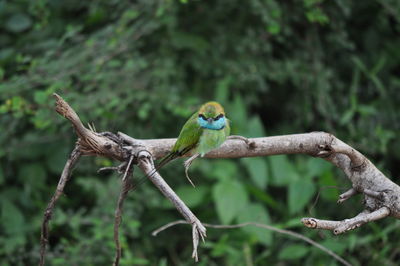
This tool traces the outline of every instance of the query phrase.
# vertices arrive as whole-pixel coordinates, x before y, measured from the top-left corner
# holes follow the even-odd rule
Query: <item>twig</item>
[[[269,225],[252,222],[246,222],[241,224],[231,225],[217,225],[213,224],[203,223],[203,225],[210,228],[223,229],[230,229],[239,228],[247,226],[254,226],[262,228],[286,235],[288,235],[302,240],[316,247],[324,252],[328,254],[338,261],[347,266],[351,266],[351,264],[347,261],[341,257],[325,247],[309,238],[302,235],[298,233],[283,229],[280,229]],[[153,231],[151,235],[155,236],[159,233],[173,226],[180,224],[188,224],[188,222],[183,220],[179,220],[167,224]]]
[[[333,231],[334,234],[340,234],[345,232],[359,227],[364,224],[368,222],[375,221],[386,217],[390,214],[390,210],[386,207],[383,207],[373,212],[365,210],[353,218],[347,219],[340,221],[336,221],[324,220],[313,218],[302,218],[302,222],[306,227],[314,229],[324,229]]]
[[[41,237],[40,244],[41,242],[40,253],[40,258],[39,265],[42,266],[44,265],[45,261],[46,246],[48,242],[49,231],[48,224],[51,219],[52,214],[56,203],[59,198],[63,193],[64,188],[66,184],[70,177],[72,171],[75,165],[78,161],[81,155],[80,148],[78,144],[71,153],[71,154],[65,165],[55,192],[50,201],[44,213],[41,229]]]
[[[132,153],[129,159],[128,163],[126,167],[125,172],[122,179],[124,182],[126,178],[127,178],[128,174],[131,170],[129,169],[131,169],[134,156]]]
[[[130,166],[128,163],[127,168],[127,169],[122,179],[121,190],[119,196],[115,213],[114,228],[114,239],[116,251],[115,257],[114,261],[113,266],[118,266],[121,256],[121,248],[119,238],[119,229],[122,219],[122,215],[123,203],[130,189],[132,188],[131,179],[126,177],[132,176],[133,168],[130,168]]]
[[[352,188],[347,191],[339,195],[339,199],[338,199],[337,203],[342,203],[351,197],[357,194],[358,192],[354,189]]]
[[[343,188],[336,186],[325,186],[321,187],[318,191],[317,196],[316,196],[314,201],[312,205],[309,207],[309,211],[308,211],[311,216],[312,214],[312,210],[314,209],[318,202],[322,191],[328,189],[343,189]],[[338,202],[339,204],[339,199]]]

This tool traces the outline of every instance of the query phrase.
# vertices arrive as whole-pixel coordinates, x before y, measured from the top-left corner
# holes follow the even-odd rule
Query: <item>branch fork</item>
[[[331,230],[335,234],[341,234],[369,222],[378,220],[390,216],[400,219],[400,187],[389,179],[381,172],[364,156],[359,152],[331,134],[323,132],[312,132],[310,133],[276,136],[247,139],[241,136],[231,136],[217,149],[205,154],[205,158],[235,158],[289,154],[304,154],[324,159],[335,165],[343,171],[352,184],[351,188],[339,196],[338,203],[342,203],[356,194],[362,194],[364,198],[364,211],[352,218],[341,221],[322,220],[315,218],[305,218],[301,220],[305,226],[310,228]],[[48,205],[44,214],[41,238],[40,265],[44,265],[45,252],[48,239],[48,225],[56,202],[62,193],[70,175],[80,156],[103,156],[122,162],[120,166],[112,168],[104,168],[99,170],[117,170],[122,176],[121,191],[116,210],[114,232],[114,238],[116,245],[116,256],[113,265],[118,265],[121,254],[118,236],[118,229],[121,221],[122,207],[123,201],[131,188],[130,177],[132,176],[133,166],[137,165],[165,196],[170,200],[185,219],[192,227],[193,252],[192,256],[197,262],[198,258],[197,248],[200,238],[204,241],[206,234],[206,228],[154,169],[154,160],[164,157],[171,149],[177,139],[156,139],[138,140],[120,132],[116,134],[108,132],[99,133],[85,127],[74,110],[59,95],[54,94],[56,101],[56,111],[71,122],[78,137],[76,146],[66,163],[55,193]]]

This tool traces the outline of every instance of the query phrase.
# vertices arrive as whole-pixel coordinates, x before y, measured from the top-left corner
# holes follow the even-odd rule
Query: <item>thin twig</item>
[[[114,261],[113,266],[118,266],[121,256],[121,247],[119,239],[119,229],[122,219],[122,215],[123,203],[129,191],[132,187],[131,180],[130,178],[126,178],[132,175],[133,168],[130,168],[130,166],[128,163],[127,167],[127,171],[126,171],[122,180],[121,190],[119,196],[116,209],[115,211],[114,230],[114,239],[116,250],[115,258]]]
[[[311,216],[312,214],[312,212],[315,207],[317,204],[321,195],[322,191],[328,189],[341,189],[343,190],[347,188],[336,186],[324,186],[320,188],[319,189],[317,195],[315,198],[315,199],[313,203],[309,209],[308,211]]]
[[[124,182],[125,180],[126,179],[131,168],[134,156],[135,155],[131,154],[127,165],[125,171],[124,175],[122,179]]]
[[[337,203],[342,203],[351,197],[357,194],[358,192],[353,188],[350,189],[343,193],[339,195],[339,200],[338,198]]]
[[[347,261],[341,257],[325,247],[309,238],[302,235],[298,233],[283,229],[280,229],[269,225],[252,222],[246,222],[241,224],[229,225],[219,225],[204,223],[202,224],[206,227],[218,229],[230,229],[239,228],[247,226],[254,226],[265,229],[269,230],[296,238],[300,239],[314,246],[319,249],[328,254],[338,261],[347,266],[351,266],[351,264]],[[189,223],[183,220],[179,220],[167,224],[153,231],[151,235],[155,236],[159,233],[173,226],[180,224],[187,224]]]
[[[50,201],[44,213],[44,216],[41,228],[41,238],[40,257],[39,266],[43,266],[45,264],[45,260],[46,246],[48,242],[49,229],[48,226],[49,222],[51,219],[52,213],[56,203],[59,198],[63,193],[64,188],[69,178],[74,167],[81,155],[80,149],[78,144],[71,153],[71,154],[65,165],[55,192]]]

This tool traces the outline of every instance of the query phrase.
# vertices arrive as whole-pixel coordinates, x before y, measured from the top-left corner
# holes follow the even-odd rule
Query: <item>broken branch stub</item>
[[[122,161],[126,160],[128,154],[122,148],[122,147],[111,138],[98,133],[86,128],[81,121],[79,117],[69,104],[61,97],[57,94],[53,94],[56,100],[55,107],[56,111],[71,122],[79,138],[77,142],[82,155],[96,155],[103,156]]]

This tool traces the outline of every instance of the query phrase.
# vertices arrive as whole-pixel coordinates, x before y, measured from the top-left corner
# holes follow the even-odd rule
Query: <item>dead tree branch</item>
[[[192,225],[193,251],[192,256],[197,263],[198,257],[197,249],[199,241],[199,236],[203,241],[206,236],[206,229],[199,220],[176,194],[170,187],[162,178],[158,173],[159,172],[152,173],[154,166],[153,161],[151,155],[148,151],[141,151],[139,154],[139,166],[146,175],[158,188],[163,194],[165,196],[173,203],[176,208],[182,215],[186,220],[186,221]]]
[[[48,242],[49,231],[48,224],[51,219],[52,214],[56,203],[60,196],[63,194],[64,188],[71,175],[72,171],[74,167],[78,161],[81,155],[80,147],[77,145],[71,154],[65,165],[55,192],[48,205],[44,213],[41,230],[41,239],[40,244],[41,242],[40,253],[40,260],[39,265],[42,266],[45,262],[45,258],[46,246]]]
[[[122,213],[123,203],[132,187],[131,179],[129,178],[132,174],[132,172],[127,164],[127,168],[124,176],[122,179],[121,189],[117,204],[117,205],[115,213],[114,230],[114,239],[116,250],[115,258],[114,261],[113,266],[115,266],[119,265],[119,263],[121,256],[121,252],[122,250],[120,245],[119,236],[119,229],[122,219]]]
[[[341,221],[325,221],[312,218],[301,219],[306,227],[332,230],[336,235],[353,229],[363,224],[389,216],[400,219],[400,187],[391,181],[381,172],[364,156],[356,150],[329,133],[321,132],[308,133],[247,139],[243,137],[237,137],[229,138],[221,147],[206,154],[205,158],[234,158],[264,156],[284,154],[304,154],[324,159],[330,162],[342,170],[352,183],[352,187],[340,196],[338,202],[341,203],[355,194],[360,193],[364,195],[364,211],[353,218]],[[166,155],[171,149],[177,139],[157,139],[139,140],[122,133],[115,134],[108,132],[98,133],[85,127],[74,110],[58,95],[54,94],[56,101],[56,111],[71,122],[78,136],[77,145],[61,176],[59,186],[45,213],[42,229],[41,266],[44,262],[44,255],[48,234],[47,225],[51,217],[51,211],[54,207],[55,202],[61,194],[71,170],[80,155],[103,156],[121,161],[122,165],[117,168],[120,172],[132,162],[140,167],[164,195],[169,199],[192,226],[193,230],[193,257],[197,259],[197,246],[199,237],[205,237],[205,228],[189,209],[176,195],[157,172],[154,173],[154,166],[153,161]]]
[[[251,146],[240,140],[232,139],[226,141],[221,147],[206,154],[205,158],[235,158],[289,154],[304,154],[321,158],[330,162],[342,170],[352,183],[352,187],[346,192],[340,195],[338,202],[342,203],[350,197],[359,193],[363,194],[365,210],[371,213],[385,207],[389,211],[377,217],[379,219],[390,216],[400,219],[400,187],[389,179],[370,162],[366,157],[356,150],[329,133],[321,132],[314,132],[310,133],[254,138],[249,139]],[[138,142],[147,147],[155,159],[163,157],[172,147],[177,139],[162,139],[140,140],[135,139],[120,132],[119,135],[126,143],[133,145]],[[322,229],[332,230],[335,233],[342,233],[356,227],[348,225],[344,220],[337,224],[339,227],[344,226],[345,230],[335,231],[335,228],[325,227],[319,224],[318,228]],[[302,219],[306,226],[312,228],[317,228],[313,223],[307,223],[308,219]],[[368,221],[370,216],[365,213],[360,213],[361,217]],[[320,221],[314,218],[314,221]]]

